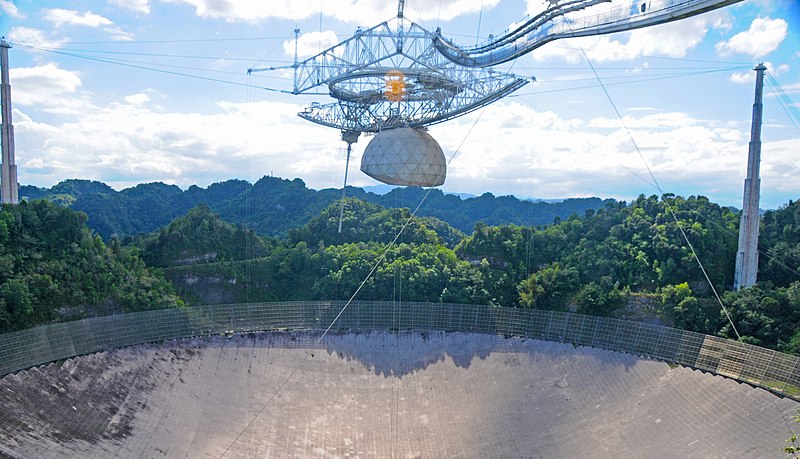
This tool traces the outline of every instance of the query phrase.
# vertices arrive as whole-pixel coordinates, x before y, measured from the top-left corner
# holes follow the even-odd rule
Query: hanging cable
[[[138,60],[134,60],[113,58],[103,58],[101,62],[111,64],[124,63],[128,63],[136,65],[145,65],[152,67],[160,67],[165,68],[198,71],[206,73],[211,73],[229,75],[240,77],[242,76],[242,71],[233,71],[208,68],[201,68],[194,66],[179,65],[156,62],[147,62]],[[266,75],[262,73],[251,73],[248,75],[253,78],[275,80],[289,82],[292,80],[288,77],[272,76]],[[83,56],[76,54],[70,57],[85,58]],[[252,85],[253,88],[261,88],[260,86]],[[149,70],[158,70],[154,68]]]
[[[397,242],[408,226],[413,220],[423,205],[430,195],[434,188],[430,187],[425,193],[416,207],[411,213],[395,236],[386,247],[371,269],[355,291],[342,307],[328,326],[318,338],[313,342],[316,346],[322,341],[375,272],[380,265],[386,260],[389,250],[397,244]],[[305,358],[300,360],[254,417],[248,423],[225,449],[219,457],[219,459],[223,458],[253,424],[263,413],[266,409],[294,376],[300,367],[309,359]],[[470,127],[462,141],[450,156],[447,161],[448,166],[459,152],[480,120],[483,114],[485,109],[481,109],[472,125]],[[444,170],[439,173],[444,173]]]
[[[483,0],[481,2],[481,4],[479,14],[477,29],[475,38],[476,42],[476,47],[479,43],[480,37],[480,33],[484,3]]]
[[[533,207],[534,203],[533,199],[535,165],[536,141],[534,140],[529,150],[530,165],[529,193],[528,197],[529,201],[529,207],[527,227],[529,233],[526,242],[526,256],[525,265],[526,273],[525,280],[530,276],[531,254],[533,247],[533,237],[534,231],[532,223],[533,217]],[[531,104],[536,115],[535,93],[531,97],[532,101]],[[531,134],[531,139],[535,139],[538,137]]]
[[[634,81],[638,82],[644,79],[657,78],[668,79],[672,77],[677,78],[687,76],[693,76],[705,73],[710,73],[714,71],[725,72],[741,69],[746,69],[750,66],[741,66],[737,67],[722,67],[713,68],[705,67],[692,69],[690,68],[681,68],[673,70],[694,70],[690,71],[657,73],[641,74],[632,74],[627,71],[618,75],[604,75],[604,82],[609,85],[609,80],[617,80]],[[543,84],[557,84],[567,82],[596,81],[594,75],[560,78],[556,80],[544,80],[539,83]],[[652,71],[661,70],[672,70],[674,69],[657,68],[653,68]]]
[[[800,133],[800,111],[797,107],[797,104],[793,103],[777,81],[770,73],[766,73],[767,79],[767,84],[775,95],[793,126]]]
[[[580,86],[542,91],[526,92],[517,93],[506,96],[508,98],[522,97],[531,94],[542,94],[557,93],[585,89],[593,89],[593,88],[625,85],[653,81],[666,80],[670,79],[687,77],[713,73],[728,72],[734,70],[741,70],[748,67],[740,67],[733,67],[703,71],[676,74],[667,76],[649,77],[628,81]]]
[[[70,44],[92,44],[105,45],[109,44],[118,45],[160,44],[177,43],[221,42],[248,41],[281,40],[286,38],[283,36],[268,36],[266,37],[239,37],[217,38],[200,38],[178,39],[148,40],[122,40],[88,41],[69,41]],[[60,44],[64,41],[54,40],[35,41],[36,44]]]
[[[595,76],[606,97],[612,106],[624,130],[628,136],[634,148],[637,152],[654,184],[666,202],[666,194],[661,187],[634,138],[606,87],[584,49],[581,46],[581,51]],[[722,309],[738,340],[741,341],[741,337],[728,311],[705,269],[701,261],[672,208],[667,202],[666,208],[675,222],[684,240],[688,246],[701,271]]]
[[[734,64],[742,66],[751,66],[753,62],[737,61],[727,61],[704,59],[696,59],[677,57],[649,54],[642,54],[618,52],[611,51],[610,55],[630,57],[633,58],[645,58],[687,62],[722,64]],[[584,48],[580,45],[577,47],[573,47],[555,44],[549,44],[553,48],[557,48],[576,51],[576,50],[580,50],[585,57],[586,55]]]
[[[243,83],[215,78],[208,77],[197,75],[154,68],[141,65],[131,64],[89,56],[84,56],[76,54],[58,51],[51,49],[40,48],[24,45],[18,45],[28,48],[46,52],[56,54],[109,64],[166,74],[220,83],[238,86],[247,87],[248,83]],[[251,87],[267,91],[288,94],[293,94],[289,91],[273,88],[257,86],[251,86]]]
[[[758,249],[760,256],[775,262],[783,268],[800,278],[800,269],[795,268],[788,265],[780,259],[774,256],[768,251],[760,247]],[[593,88],[600,87],[600,85],[593,85],[577,88],[569,88],[547,91],[538,91],[520,94],[514,94],[506,97],[513,98],[518,98],[525,103],[536,109],[524,96],[540,94],[552,92],[564,92],[576,89]],[[714,220],[708,218],[700,212],[696,216],[709,224],[734,237],[739,237],[736,233],[729,228]],[[655,184],[648,179],[619,161],[615,160],[618,165],[642,181],[658,191],[659,189]],[[791,117],[786,107],[792,107],[793,105],[790,98],[784,94],[782,97],[782,105],[787,115]],[[706,73],[708,72],[696,72],[676,75],[676,77],[691,76]],[[606,87],[618,84],[638,83],[645,80],[640,80],[622,83],[605,83]],[[728,71],[738,69],[734,68],[717,69],[712,71]],[[775,80],[772,85],[779,88],[779,84]],[[536,82],[539,83],[547,83],[545,82]],[[750,68],[750,66],[744,68]]]
[[[236,61],[253,62],[254,58],[236,57],[231,57],[227,56],[223,57],[218,56],[196,55],[173,54],[155,53],[130,52],[122,51],[96,50],[76,48],[68,48],[61,47],[57,48],[35,48],[41,50],[58,50],[63,52],[80,53],[85,53],[134,56],[155,57],[160,57],[180,59],[208,60],[215,61],[223,60]],[[34,47],[33,45],[21,44],[15,43],[15,45],[30,47]],[[285,63],[285,61],[272,61],[275,62]]]

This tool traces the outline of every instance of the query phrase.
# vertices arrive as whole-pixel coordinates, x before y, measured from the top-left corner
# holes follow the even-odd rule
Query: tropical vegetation
[[[793,353],[800,353],[800,204],[793,202],[763,215],[759,285],[733,292],[732,288],[739,216],[736,210],[716,205],[704,197],[642,196],[630,203],[610,201],[563,218],[556,216],[550,224],[475,224],[469,235],[440,218],[413,216],[409,207],[388,208],[353,196],[321,207],[302,224],[265,232],[262,225],[227,219],[211,205],[199,203],[157,230],[143,234],[103,239],[86,225],[87,215],[73,210],[83,197],[121,199],[96,182],[63,183],[59,189],[60,201],[50,197],[3,208],[0,214],[0,330],[7,331],[44,323],[111,312],[229,302],[328,299],[351,299],[474,303],[575,312],[652,321],[744,341]],[[263,180],[251,188],[246,183],[226,182],[208,188],[220,197],[215,201],[222,209],[241,198],[241,191],[268,185],[285,186],[291,202],[305,187],[300,181]],[[300,200],[289,213],[306,215],[319,205]],[[121,209],[105,208],[107,222],[125,222]],[[277,209],[257,210],[254,205],[249,215],[265,215]],[[141,185],[157,195],[161,186]],[[192,189],[174,195],[203,194]],[[285,234],[278,237],[259,234]]]

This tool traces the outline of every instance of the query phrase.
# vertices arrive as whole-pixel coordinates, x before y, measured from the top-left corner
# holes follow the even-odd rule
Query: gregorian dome
[[[363,153],[360,169],[366,174],[382,182],[394,185],[428,187],[439,186],[444,183],[446,176],[446,161],[442,149],[436,140],[424,130],[413,128],[396,128],[380,131],[370,142]]]

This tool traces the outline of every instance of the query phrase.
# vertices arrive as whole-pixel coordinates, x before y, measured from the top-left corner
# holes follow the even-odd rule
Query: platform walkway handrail
[[[780,352],[713,336],[662,326],[631,321],[561,312],[477,305],[437,303],[358,301],[350,304],[331,328],[333,332],[382,330],[389,331],[440,331],[486,333],[546,340],[617,351],[709,372],[770,390],[775,393],[800,400],[800,359]],[[309,301],[304,302],[248,303],[200,306],[188,308],[156,310],[92,318],[43,326],[0,335],[0,376],[40,365],[95,352],[172,339],[260,331],[322,331],[328,327],[344,305],[342,301]]]

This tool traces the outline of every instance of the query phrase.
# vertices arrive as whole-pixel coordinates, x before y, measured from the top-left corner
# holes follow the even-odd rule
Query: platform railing
[[[0,335],[0,376],[35,366],[90,353],[141,344],[180,338],[260,331],[324,331],[330,326],[332,332],[378,330],[393,331],[441,331],[497,334],[568,343],[622,352],[714,373],[767,389],[775,393],[800,400],[800,359],[780,352],[713,336],[661,326],[630,321],[560,312],[463,304],[359,301],[351,303],[334,322],[345,303],[338,301],[251,303],[201,306],[189,308],[157,310],[100,317],[43,326]]]

